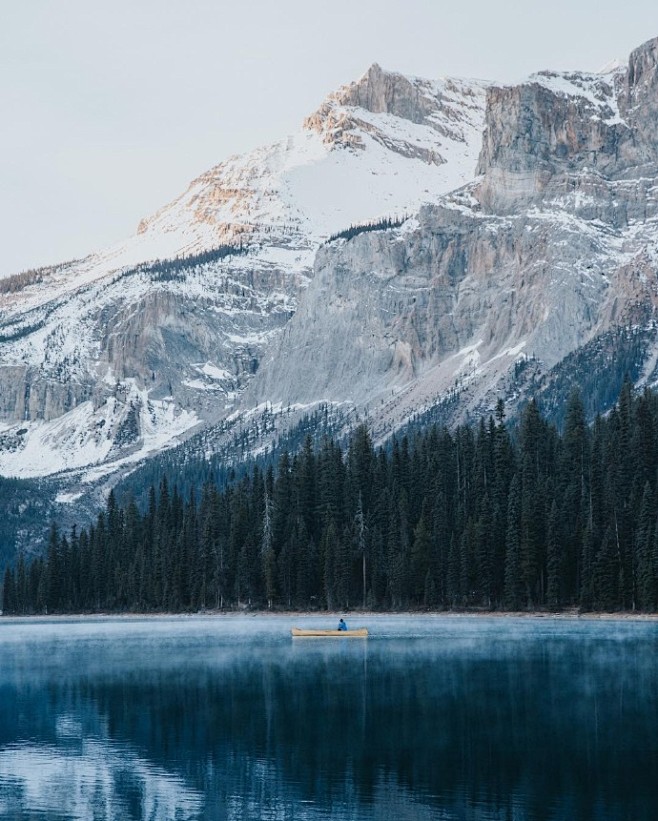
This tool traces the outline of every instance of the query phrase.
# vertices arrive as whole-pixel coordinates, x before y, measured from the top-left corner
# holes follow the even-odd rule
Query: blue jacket
[[[341,619],[338,625],[338,630],[341,631],[347,631],[347,624],[343,621],[345,620]]]

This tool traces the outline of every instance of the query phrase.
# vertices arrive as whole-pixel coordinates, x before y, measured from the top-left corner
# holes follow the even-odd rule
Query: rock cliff
[[[536,387],[552,379],[566,357],[614,327],[646,327],[642,380],[656,381],[654,312],[658,287],[658,170],[655,123],[658,100],[657,39],[632,52],[628,66],[606,74],[540,72],[518,86],[488,88],[483,140],[474,181],[428,206],[399,228],[363,234],[325,244],[317,254],[314,275],[297,311],[247,393],[247,401],[349,402],[365,410],[381,435],[451,397],[453,420],[492,409],[500,396],[513,402],[528,391],[514,381],[521,365],[532,361]],[[390,90],[381,105],[396,95]]]

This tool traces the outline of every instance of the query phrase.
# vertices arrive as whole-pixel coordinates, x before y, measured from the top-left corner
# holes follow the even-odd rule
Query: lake
[[[457,616],[348,617],[349,627],[369,626],[369,639],[290,639],[290,626],[335,627],[335,617],[223,616],[195,617],[0,620],[0,819],[250,819],[344,819],[552,821],[557,820],[658,819],[658,623],[649,621]]]

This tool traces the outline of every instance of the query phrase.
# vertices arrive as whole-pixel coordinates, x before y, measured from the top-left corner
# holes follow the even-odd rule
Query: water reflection
[[[251,618],[0,624],[0,816],[17,818],[198,819],[426,819],[655,819],[658,815],[658,792],[654,784],[658,763],[658,637],[654,624],[507,621],[479,619],[371,619],[371,640],[290,640],[288,620]]]
[[[22,812],[30,811],[31,817],[78,819],[112,818],[117,819],[197,818],[203,805],[203,798],[199,792],[188,788],[181,779],[141,758],[131,749],[96,739],[77,739],[78,743],[72,744],[66,736],[65,743],[56,747],[45,744],[25,743],[7,746],[0,753],[0,814],[5,818],[20,818]]]

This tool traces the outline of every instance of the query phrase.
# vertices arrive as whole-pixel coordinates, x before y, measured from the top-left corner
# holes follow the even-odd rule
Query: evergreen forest
[[[92,526],[63,533],[53,523],[45,555],[28,562],[22,556],[4,574],[4,614],[95,612],[181,612],[214,609],[372,609],[377,610],[430,609],[655,611],[658,607],[658,395],[648,390],[636,396],[627,380],[612,411],[588,426],[580,394],[571,394],[561,432],[543,417],[534,400],[525,406],[513,427],[505,423],[505,407],[500,401],[493,416],[451,431],[436,425],[392,440],[376,449],[365,424],[356,429],[347,447],[327,437],[315,444],[309,435],[297,453],[283,452],[274,468],[257,465],[222,486],[210,481],[181,495],[171,476],[150,489],[143,510],[131,499],[122,507],[112,493]]]

